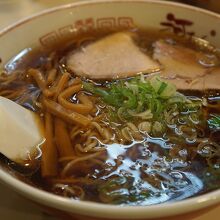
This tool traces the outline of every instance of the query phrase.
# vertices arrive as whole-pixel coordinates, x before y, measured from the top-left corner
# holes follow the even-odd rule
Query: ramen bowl
[[[38,47],[47,49],[53,47],[63,39],[70,38],[82,32],[99,29],[121,29],[141,27],[146,28],[155,28],[161,30],[168,30],[181,35],[195,35],[209,41],[217,47],[220,47],[219,35],[220,33],[220,15],[201,9],[176,3],[164,1],[139,0],[135,1],[129,0],[102,0],[98,1],[85,1],[66,5],[47,10],[30,17],[0,31],[0,64],[2,68],[13,56],[22,56],[32,48]],[[181,201],[148,206],[125,206],[109,205],[92,202],[73,200],[54,195],[31,186],[19,180],[11,171],[9,173],[3,164],[0,170],[0,180],[22,196],[39,205],[41,208],[58,216],[62,216],[67,219],[151,219],[161,219],[165,218],[170,219],[185,219],[205,212],[216,206],[220,203],[220,189],[215,191]]]

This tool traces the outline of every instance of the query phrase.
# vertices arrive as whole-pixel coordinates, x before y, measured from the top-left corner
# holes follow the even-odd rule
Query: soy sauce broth
[[[93,141],[97,146],[97,151],[80,151],[80,147],[75,147],[86,142],[85,135],[89,128],[74,127],[65,122],[65,125],[71,137],[74,128],[78,134],[71,141],[75,154],[70,161],[96,154],[92,159],[77,162],[66,176],[62,172],[67,162],[62,157],[58,158],[58,175],[45,178],[41,176],[41,168],[37,166],[33,169],[21,169],[5,158],[1,158],[5,167],[13,167],[14,173],[26,182],[42,189],[58,195],[78,200],[86,200],[108,204],[131,205],[149,205],[180,200],[205,193],[218,188],[220,184],[220,132],[218,128],[210,128],[207,121],[214,115],[220,115],[219,91],[180,91],[190,100],[200,100],[203,108],[199,110],[202,115],[198,117],[198,125],[193,121],[191,112],[180,112],[181,117],[186,117],[196,131],[196,135],[193,140],[188,140],[176,129],[184,122],[178,121],[175,128],[171,128],[166,124],[166,131],[158,134],[144,134],[140,140],[124,141],[116,141],[112,140],[108,143],[103,143],[100,137],[92,136]],[[29,68],[39,69],[46,78],[50,69],[55,68],[59,79],[65,72],[69,71],[65,64],[70,51],[77,50],[107,35],[109,31],[94,31],[79,35],[72,39],[66,39],[48,50],[36,48],[31,50],[26,54],[11,63],[6,64],[3,79],[0,79],[0,91],[11,90],[18,93],[10,99],[37,113],[44,119],[46,110],[42,106],[42,93],[34,81],[27,73]],[[196,44],[191,38],[179,37],[170,33],[137,29],[129,31],[136,34],[135,41],[142,51],[152,57],[153,53],[154,43],[158,40],[162,39],[171,44],[184,46],[212,54],[217,60],[216,65],[219,65],[218,55]],[[94,118],[104,115],[100,123],[107,126],[114,134],[124,126],[122,121],[111,122],[107,116],[107,107],[100,99],[87,92],[85,92],[95,103],[94,111],[90,115]],[[93,81],[93,85],[103,87],[113,82]],[[79,103],[77,96],[73,95],[70,101],[75,104]],[[11,80],[4,84],[4,79],[12,76]],[[136,127],[142,121],[132,121]],[[70,81],[76,78],[73,72]],[[82,79],[88,83],[92,80]],[[33,164],[37,162],[33,159]]]

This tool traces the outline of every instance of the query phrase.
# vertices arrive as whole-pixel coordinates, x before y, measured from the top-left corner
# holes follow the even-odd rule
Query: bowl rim
[[[10,25],[8,25],[0,30],[0,37],[10,31],[16,28],[17,28],[25,23],[29,22],[29,21],[37,18],[38,17],[43,16],[49,14],[56,13],[57,11],[61,11],[70,8],[82,7],[83,6],[99,4],[113,3],[147,3],[161,5],[167,5],[179,7],[193,11],[199,12],[202,14],[206,14],[213,17],[218,18],[220,18],[220,14],[214,12],[207,9],[201,8],[194,6],[188,5],[178,2],[173,2],[169,0],[166,1],[162,0],[92,0],[94,1],[86,0],[82,1],[78,0],[76,0],[76,2],[66,4],[57,6],[51,8],[45,9],[41,11],[28,16],[24,18],[20,19],[16,22],[14,22]]]
[[[163,217],[182,214],[194,211],[220,203],[220,189],[196,197],[170,203],[169,202],[165,203],[147,206],[120,206],[104,204],[87,201],[79,201],[61,197],[34,187],[23,182],[14,177],[2,169],[0,169],[0,180],[5,184],[9,186],[14,190],[35,202],[57,209],[69,212],[70,213],[75,213],[88,216],[110,218],[133,219],[154,218],[161,217],[161,213],[163,213]],[[82,2],[76,2],[63,5],[44,10],[28,17],[20,20],[9,26],[4,28],[0,32],[0,38],[9,32],[30,21],[39,17],[67,9],[89,5],[112,3],[142,3],[162,5],[168,5],[193,11],[196,11],[203,14],[220,19],[220,14],[215,13],[207,10],[179,3],[167,1],[157,0],[99,0],[91,1],[87,0]]]

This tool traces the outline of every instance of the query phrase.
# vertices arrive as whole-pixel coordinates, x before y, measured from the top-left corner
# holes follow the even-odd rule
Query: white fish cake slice
[[[44,140],[42,127],[40,119],[36,114],[26,109],[21,106],[10,100],[0,96],[0,152],[4,155],[11,160],[21,164],[24,160],[28,160],[31,155],[35,152],[37,146],[43,142]]]
[[[108,36],[101,39],[85,47],[78,51],[71,54],[70,55],[67,60],[67,65],[69,69],[79,76],[83,76],[92,79],[114,79],[128,77],[133,76],[141,72],[146,73],[157,71],[160,69],[159,64],[147,55],[142,52],[133,40],[132,36],[133,35],[125,32],[120,32]]]

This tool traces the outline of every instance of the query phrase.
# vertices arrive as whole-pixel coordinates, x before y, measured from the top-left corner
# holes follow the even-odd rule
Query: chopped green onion
[[[158,94],[160,94],[166,89],[167,85],[165,82],[162,82],[158,91]]]
[[[220,116],[218,115],[213,115],[213,117],[208,120],[208,124],[211,130],[212,129],[218,129],[216,130],[220,129]]]
[[[167,127],[167,120],[172,124],[176,121],[176,115],[193,113],[201,108],[201,101],[191,100],[182,94],[176,91],[176,86],[163,80],[157,76],[150,78],[146,78],[141,75],[128,80],[120,80],[110,83],[106,86],[98,87],[91,83],[85,82],[83,84],[84,89],[89,92],[100,97],[101,100],[109,106],[107,109],[108,114],[110,118],[114,118],[114,121],[119,123],[131,121],[133,122],[143,120],[150,122],[152,125],[151,134],[157,136],[163,133]],[[191,124],[195,121],[191,120]],[[187,122],[189,120],[187,115]]]

